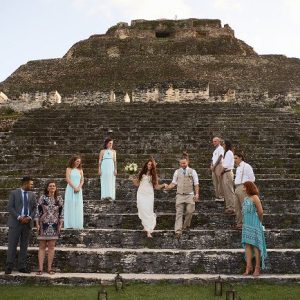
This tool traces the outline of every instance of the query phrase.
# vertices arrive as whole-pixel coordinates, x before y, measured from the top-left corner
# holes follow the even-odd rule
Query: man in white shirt
[[[212,178],[215,191],[215,201],[224,201],[224,198],[221,183],[221,174],[217,174],[216,169],[218,166],[219,168],[221,163],[222,165],[222,159],[224,155],[224,149],[221,145],[221,141],[219,137],[214,137],[212,141],[212,143],[215,148],[213,154],[210,168],[212,172]]]
[[[224,142],[224,146],[225,150],[223,161],[223,169],[221,177],[222,186],[222,190],[224,195],[225,203],[225,214],[235,214],[234,210],[235,204],[234,182],[234,176],[233,172],[234,166],[234,155],[232,151],[232,146],[230,141],[229,140],[225,140]]]
[[[192,217],[195,210],[195,202],[199,200],[199,183],[198,176],[195,170],[188,167],[189,160],[188,156],[185,152],[183,156],[179,162],[181,167],[175,171],[172,182],[164,188],[167,190],[169,190],[177,186],[176,203],[176,211],[175,232],[176,238],[178,239],[182,236],[182,231],[189,230],[191,223]],[[186,208],[185,219],[183,223],[184,209]]]
[[[236,197],[235,202],[236,224],[236,229],[242,229],[242,206],[244,199],[247,195],[243,188],[243,184],[247,181],[255,182],[255,178],[254,173],[252,168],[248,163],[244,162],[244,154],[240,151],[236,151],[234,154],[234,159],[236,167],[237,165],[234,184],[235,182],[235,195]]]

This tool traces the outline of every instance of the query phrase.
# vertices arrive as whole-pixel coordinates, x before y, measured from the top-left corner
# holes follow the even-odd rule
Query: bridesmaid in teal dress
[[[249,275],[253,271],[252,260],[252,255],[254,252],[256,265],[254,271],[253,276],[260,276],[260,266],[263,270],[265,267],[265,260],[267,256],[266,244],[265,240],[264,231],[262,223],[263,217],[263,209],[258,194],[259,194],[258,189],[253,182],[248,181],[244,183],[244,190],[248,196],[244,198],[242,210],[243,214],[242,241],[242,245],[245,249],[246,263],[246,270],[244,275]]]
[[[65,194],[64,215],[64,228],[83,229],[83,202],[82,187],[84,183],[84,178],[83,174],[81,158],[79,156],[75,156],[70,159],[66,171],[66,180],[68,184],[66,188]]]
[[[99,158],[99,171],[101,186],[101,199],[108,199],[114,202],[115,198],[115,186],[117,171],[116,152],[113,148],[113,140],[108,138],[104,143],[104,149],[100,151]]]

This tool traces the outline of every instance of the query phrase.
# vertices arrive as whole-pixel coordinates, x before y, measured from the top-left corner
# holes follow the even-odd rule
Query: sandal
[[[47,274],[48,273],[50,275],[54,275],[55,273],[55,271],[53,270],[48,270]]]
[[[36,276],[37,275],[39,276],[43,274],[43,271],[39,270],[36,272]]]
[[[255,267],[255,269],[253,275],[255,277],[260,276],[260,267]]]
[[[248,267],[247,265],[245,272],[243,274],[244,276],[249,275],[251,275],[249,274],[253,272],[253,268],[250,266]]]

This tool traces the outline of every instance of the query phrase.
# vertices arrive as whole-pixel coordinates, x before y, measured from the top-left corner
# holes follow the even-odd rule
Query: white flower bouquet
[[[138,167],[139,166],[135,163],[128,163],[125,167],[125,172],[132,175],[136,173],[137,173]]]

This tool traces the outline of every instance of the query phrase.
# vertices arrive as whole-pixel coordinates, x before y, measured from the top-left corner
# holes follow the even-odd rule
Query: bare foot
[[[153,237],[150,232],[147,232],[147,238],[153,238]]]
[[[253,275],[254,276],[256,277],[260,275],[260,267],[255,267],[255,269]]]
[[[243,274],[244,276],[251,275],[249,274],[253,271],[252,267],[248,266],[250,267],[247,266],[245,272]]]

